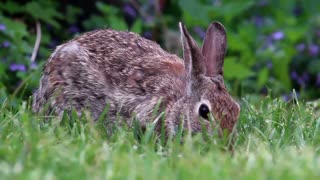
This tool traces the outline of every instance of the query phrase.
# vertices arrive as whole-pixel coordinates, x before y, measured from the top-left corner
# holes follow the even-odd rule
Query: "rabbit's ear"
[[[206,74],[207,76],[212,77],[218,75],[222,75],[223,77],[223,71],[224,57],[226,52],[227,40],[225,28],[224,29],[223,25],[218,22],[212,22],[208,28],[204,39],[202,50],[202,55],[205,56],[205,60]]]
[[[205,72],[205,65],[203,62],[203,56],[200,50],[195,41],[188,32],[186,28],[182,22],[180,22],[179,25],[181,35],[181,39],[183,47],[183,51],[184,61],[185,67],[189,74],[189,75],[203,73]]]

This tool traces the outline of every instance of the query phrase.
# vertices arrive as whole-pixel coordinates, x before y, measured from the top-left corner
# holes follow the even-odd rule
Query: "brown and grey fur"
[[[147,122],[154,122],[158,117],[152,117],[156,104],[160,102],[160,109],[165,117],[165,131],[174,135],[177,126],[181,123],[192,132],[202,131],[201,123],[205,123],[208,133],[212,131],[209,120],[200,120],[198,113],[199,104],[203,103],[207,105],[211,111],[210,116],[219,123],[221,128],[232,131],[239,115],[240,107],[228,94],[223,81],[223,64],[226,47],[226,31],[220,23],[212,22],[208,28],[202,49],[199,48],[182,23],[180,23],[181,38],[183,46],[184,60],[163,50],[159,45],[132,32],[124,32],[107,29],[88,32],[56,48],[45,66],[39,89],[34,95],[33,110],[37,112],[43,112],[47,115],[51,113],[61,116],[65,110],[69,111],[74,107],[80,115],[83,108],[88,108],[94,120],[98,119],[107,104],[110,105],[106,120],[106,124],[116,121],[118,116],[122,117],[123,121],[131,124],[131,116],[134,114],[143,128]]]

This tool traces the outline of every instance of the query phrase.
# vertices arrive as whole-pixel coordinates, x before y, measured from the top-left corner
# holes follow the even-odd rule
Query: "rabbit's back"
[[[83,47],[89,51],[97,55],[104,55],[108,54],[109,57],[120,58],[124,56],[124,55],[128,58],[135,58],[148,55],[149,54],[154,55],[158,55],[162,56],[168,54],[168,53],[163,50],[159,45],[152,41],[144,38],[137,34],[132,32],[120,31],[109,29],[104,29],[100,30],[97,30],[90,32],[84,34],[72,40],[77,42]]]
[[[180,98],[185,92],[185,85],[186,72],[181,59],[174,55],[170,54],[165,51],[157,44],[149,40],[145,39],[134,33],[128,32],[122,32],[108,29],[106,30],[98,30],[86,33],[58,47],[50,57],[44,69],[44,74],[41,80],[39,90],[35,93],[33,107],[36,112],[42,111],[46,103],[48,103],[46,114],[53,112],[61,116],[63,111],[75,108],[78,112],[87,106],[91,112],[94,119],[98,118],[108,102],[109,106],[109,111],[110,119],[117,114],[126,117],[132,116],[132,112],[137,112],[137,116],[141,117],[142,121],[146,121],[157,103],[161,99],[164,105],[168,106],[173,102]]]

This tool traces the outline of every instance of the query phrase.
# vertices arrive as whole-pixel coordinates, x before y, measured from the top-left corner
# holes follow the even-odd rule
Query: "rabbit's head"
[[[189,107],[182,107],[187,115],[185,120],[184,127],[191,130],[191,132],[201,132],[205,126],[207,132],[212,132],[214,124],[219,125],[220,130],[228,129],[231,133],[239,117],[240,107],[236,101],[229,95],[224,84],[223,73],[224,55],[225,57],[227,42],[226,33],[224,28],[219,22],[212,22],[208,28],[203,43],[202,50],[198,47],[194,39],[190,35],[185,27],[182,23],[179,24],[181,33],[181,38],[183,46],[184,65],[187,72],[188,85],[187,86],[187,103]]]

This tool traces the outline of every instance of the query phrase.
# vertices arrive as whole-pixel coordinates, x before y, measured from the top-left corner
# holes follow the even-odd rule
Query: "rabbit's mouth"
[[[202,117],[186,118],[182,121],[179,122],[181,123],[174,124],[173,128],[172,129],[174,133],[174,134],[178,134],[182,132],[183,134],[187,134],[189,133],[192,135],[196,135],[200,133],[201,134],[205,134],[209,136],[213,136],[218,134],[219,137],[222,137],[222,130],[220,124],[215,120],[214,116],[210,113],[208,114],[209,118],[207,119],[203,119]]]
[[[186,126],[180,125],[175,125],[173,129],[174,129],[174,134],[177,135],[185,136],[189,134],[189,135],[194,136],[198,136],[196,135],[202,134],[203,138],[207,139],[211,139],[220,138],[223,136],[223,132],[220,126],[214,123],[205,122],[201,125],[196,127],[197,126],[194,126],[190,129],[189,130]]]

